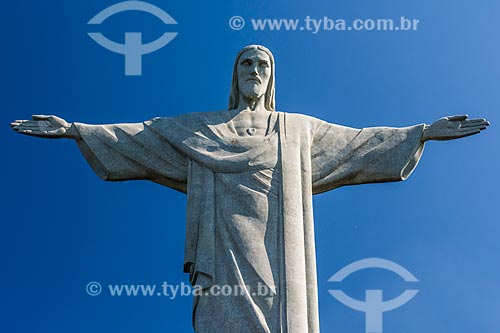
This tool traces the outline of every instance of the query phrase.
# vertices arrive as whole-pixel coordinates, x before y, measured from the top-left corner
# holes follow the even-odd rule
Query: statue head
[[[275,111],[275,71],[274,58],[270,50],[263,46],[259,45],[248,45],[241,49],[238,54],[234,63],[231,90],[229,100],[229,109],[237,109],[241,95],[258,98],[264,95],[264,106],[269,111]]]

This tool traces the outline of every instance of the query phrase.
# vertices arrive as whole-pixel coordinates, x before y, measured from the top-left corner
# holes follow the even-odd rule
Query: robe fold
[[[116,181],[139,179],[150,180],[188,194],[184,271],[190,274],[190,282],[206,290],[214,286],[241,286],[243,294],[228,296],[195,296],[193,312],[193,324],[196,332],[220,332],[317,333],[319,329],[312,195],[347,185],[405,180],[415,168],[423,151],[421,137],[424,125],[401,128],[380,127],[357,129],[328,123],[308,116],[273,111],[265,136],[237,136],[228,111],[194,113],[168,118],[158,118],[135,124],[91,125],[74,123],[82,139],[77,141],[82,153],[97,175],[105,180]],[[263,296],[254,292],[263,285],[270,291]]]

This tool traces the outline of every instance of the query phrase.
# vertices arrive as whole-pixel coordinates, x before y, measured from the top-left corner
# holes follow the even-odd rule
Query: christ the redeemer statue
[[[242,49],[236,57],[228,109],[214,112],[193,113],[167,118],[156,118],[136,124],[90,125],[79,123],[69,123],[55,116],[33,116],[32,120],[21,120],[11,123],[12,128],[19,133],[46,138],[70,138],[76,141],[82,153],[97,175],[108,181],[146,179],[186,193],[188,202],[184,271],[190,274],[190,283],[206,290],[213,286],[240,286],[244,293],[231,296],[199,295],[194,298],[193,319],[194,331],[204,333],[258,333],[292,333],[319,332],[318,304],[312,202],[312,195],[348,185],[406,180],[415,168],[427,140],[451,140],[479,133],[490,124],[484,119],[468,120],[466,115],[442,118],[430,125],[424,124],[402,128],[381,127],[357,129],[332,124],[304,115],[275,111],[275,65],[272,53],[263,46],[251,45]],[[270,292],[264,296],[256,293],[260,285],[269,288]]]

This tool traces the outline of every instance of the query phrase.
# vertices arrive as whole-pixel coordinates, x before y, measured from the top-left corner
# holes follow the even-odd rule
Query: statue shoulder
[[[195,112],[182,114],[169,117],[157,117],[143,123],[147,126],[160,131],[168,130],[172,128],[183,129],[193,132],[201,131],[207,128],[207,126],[220,124],[227,122],[228,116],[226,109],[221,111],[201,112]]]
[[[221,111],[198,112],[193,112],[170,116],[162,117],[156,117],[149,120],[147,122],[153,123],[157,122],[174,121],[181,123],[195,124],[197,123],[204,124],[208,124],[220,121],[221,118],[227,118],[227,110],[219,110]]]
[[[326,122],[322,120],[315,117],[299,113],[293,113],[289,112],[277,111],[282,114],[283,114],[285,118],[287,123],[296,128],[299,127],[306,127],[312,129],[310,130],[314,130]]]

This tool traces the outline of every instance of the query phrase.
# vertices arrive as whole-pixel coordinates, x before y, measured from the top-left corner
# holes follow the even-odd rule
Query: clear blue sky
[[[266,45],[276,54],[277,109],[302,113],[351,127],[400,126],[430,122],[442,116],[462,113],[488,118],[493,124],[481,135],[455,142],[430,142],[416,171],[407,182],[343,188],[314,197],[321,328],[323,332],[364,332],[364,314],[344,307],[329,295],[328,289],[340,288],[361,300],[365,289],[382,289],[389,299],[411,286],[391,273],[372,269],[354,274],[340,285],[326,282],[336,271],[353,261],[369,257],[387,258],[404,266],[418,278],[419,294],[408,304],[384,316],[384,333],[500,332],[499,203],[498,198],[500,157],[498,153],[500,114],[500,2],[491,0],[423,1],[380,0],[298,1],[149,1],[167,11],[179,24],[165,27],[159,20],[144,13],[122,13],[109,19],[97,29],[86,24],[99,11],[119,1],[16,0],[4,4],[0,14],[2,79],[0,123],[2,187],[0,234],[1,272],[0,326],[4,332],[191,332],[191,298],[90,296],[84,290],[90,280],[106,284],[188,283],[182,271],[185,224],[185,198],[182,194],[149,182],[106,183],[100,180],[87,165],[73,142],[66,140],[50,141],[17,135],[8,126],[13,119],[27,119],[32,114],[56,114],[70,121],[89,123],[139,122],[150,118],[226,108],[234,56],[242,46],[255,43]],[[419,31],[318,31],[253,31],[250,18],[304,18],[308,15],[312,18],[419,18]],[[125,32],[143,32],[145,41],[152,41],[168,30],[180,33],[176,39],[158,52],[143,57],[143,77],[124,77],[124,57],[105,50],[87,36],[88,31],[101,31],[109,38],[121,43]],[[230,30],[227,20],[236,14],[248,20],[241,31]]]

